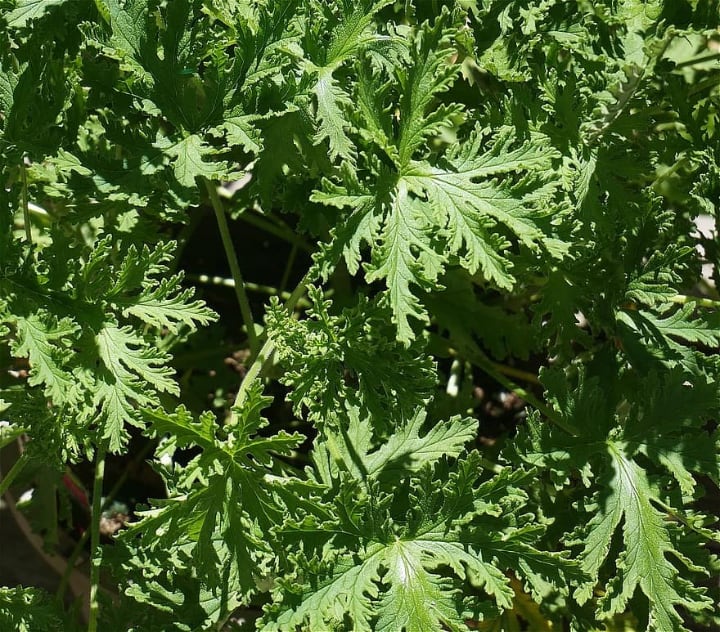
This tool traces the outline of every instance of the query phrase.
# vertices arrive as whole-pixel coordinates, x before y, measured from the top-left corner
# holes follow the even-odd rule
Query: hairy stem
[[[279,285],[279,289],[282,293],[287,286],[293,266],[295,262],[298,249],[297,244],[293,244],[285,268],[284,272]]]
[[[272,355],[274,351],[274,341],[267,339],[258,353],[243,380],[238,391],[234,404],[234,408],[238,408],[242,406],[246,399],[249,388],[260,375],[266,363]],[[306,285],[309,281],[312,275],[309,271],[297,285],[287,300],[284,305],[288,311],[292,311],[299,300],[306,291]]]
[[[100,546],[100,523],[102,515],[102,494],[107,446],[105,439],[97,447],[95,472],[92,499],[91,530],[91,550],[90,593],[90,602],[88,626],[88,632],[97,632],[99,608],[98,597],[101,564],[102,558]]]
[[[493,362],[494,368],[500,373],[509,377],[517,379],[534,384],[540,384],[538,377],[534,373],[513,367],[499,363]]]
[[[693,523],[670,506],[663,502],[658,498],[653,498],[653,501],[657,503],[670,517],[694,532],[704,540],[708,542],[720,543],[720,539],[716,538],[713,532],[708,529],[697,528]]]
[[[258,350],[259,342],[255,329],[254,321],[243,278],[240,269],[236,253],[230,233],[224,209],[214,184],[205,178],[204,180],[216,217],[226,255],[235,284],[234,287],[241,313],[247,332],[251,356],[255,356]]]
[[[27,452],[23,452],[4,477],[0,481],[0,498],[7,491],[17,476],[23,469],[28,462]]]
[[[699,307],[716,308],[720,308],[720,301],[704,298],[680,294],[670,297],[670,302],[683,305],[688,304],[692,304]]]
[[[21,163],[20,168],[22,183],[22,190],[21,194],[22,198],[22,206],[26,240],[30,246],[32,243],[32,238],[30,214],[28,199],[28,193],[27,176],[25,164]]]
[[[230,278],[226,278],[218,276],[211,276],[203,274],[190,274],[186,276],[186,280],[208,285],[222,286],[231,288],[235,288],[235,281]],[[245,286],[246,290],[272,296],[278,296],[285,301],[290,298],[291,293],[278,288],[246,281]],[[296,305],[307,307],[311,306],[308,301],[301,298]],[[324,294],[328,297],[332,295],[332,289]]]
[[[90,536],[90,531],[85,530],[73,549],[66,561],[66,566],[55,594],[56,600],[61,603],[64,601],[64,597],[70,577],[75,566],[77,560]],[[112,488],[103,501],[100,511],[101,513],[107,510],[111,506],[117,495],[120,489],[127,479],[133,466],[143,460],[153,448],[153,442],[148,441],[142,449],[133,457],[130,467],[125,468]]]
[[[294,232],[286,224],[278,224],[271,221],[262,216],[257,215],[250,212],[245,212],[239,215],[238,219],[258,228],[266,232],[286,241],[304,251],[311,254],[314,250],[311,244]]]
[[[557,413],[540,400],[531,392],[519,386],[500,372],[494,363],[481,351],[477,348],[463,348],[462,355],[484,371],[509,391],[512,392],[542,413],[552,423],[572,436],[577,436],[577,431],[559,417]],[[436,339],[444,345],[452,355],[457,354],[451,343],[452,342],[437,335]]]
[[[250,368],[243,379],[234,402],[233,408],[240,408],[245,403],[250,386],[258,379],[265,364],[273,354],[274,350],[274,342],[268,338],[261,348]],[[236,414],[233,411],[232,416]]]
[[[706,55],[692,58],[675,64],[675,69],[678,69],[699,64],[704,63],[718,59],[720,59],[720,53],[715,52]]]

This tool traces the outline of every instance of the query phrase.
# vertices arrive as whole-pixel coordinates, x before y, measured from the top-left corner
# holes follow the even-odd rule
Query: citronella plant
[[[0,478],[3,493],[22,482],[36,486],[37,502],[55,503],[54,480],[79,461],[95,463],[90,495],[90,592],[87,618],[33,587],[0,587],[0,629],[217,630],[243,625],[272,630],[423,632],[447,630],[710,630],[718,626],[718,390],[720,328],[716,233],[699,232],[696,220],[717,221],[720,184],[720,11],[717,0],[337,0],[1,0],[0,7],[0,305],[2,446],[21,441],[22,456]],[[143,435],[157,444],[154,463],[166,495],[132,508],[132,519],[103,545],[100,532],[107,455],[133,456],[129,439]],[[230,389],[192,380],[198,368],[172,356],[188,347],[244,364]],[[217,270],[203,269],[203,248],[222,251],[236,306],[217,300],[211,310],[196,292]],[[488,410],[478,403],[479,385],[527,404],[509,427],[488,437]],[[266,251],[253,246],[259,231],[288,245]],[[193,239],[193,234],[210,222],[215,241]],[[39,494],[38,463],[52,492]],[[265,270],[280,270],[267,289]]]

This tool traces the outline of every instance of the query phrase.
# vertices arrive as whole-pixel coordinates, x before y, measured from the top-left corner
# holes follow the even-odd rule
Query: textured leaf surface
[[[4,16],[8,24],[11,28],[24,27],[27,23],[44,15],[48,9],[54,6],[62,5],[67,0],[17,0],[15,4],[15,8]]]
[[[102,552],[103,576],[120,580],[111,605],[101,600],[99,629],[209,631],[256,612],[267,630],[649,630],[714,629],[719,627],[716,487],[720,483],[718,245],[712,225],[720,195],[720,86],[716,1],[408,0],[94,0],[6,0],[0,3],[0,305],[0,443],[23,438],[29,464],[15,482],[31,485],[48,545],[68,505],[49,474],[110,450],[129,458],[145,431],[156,448],[157,498],[127,509],[133,518]],[[190,285],[228,274],[207,211],[206,179],[218,188],[249,295],[262,351],[248,353],[230,293],[221,285],[202,289],[227,319],[219,325]],[[73,629],[38,591],[0,590],[0,629]],[[117,470],[108,466],[105,492]]]
[[[709,463],[683,447],[680,432],[688,433],[699,420],[692,415],[705,415],[716,406],[717,393],[698,384],[694,390],[690,385],[682,385],[682,372],[659,383],[655,377],[646,378],[645,391],[641,388],[635,397],[648,391],[658,394],[657,406],[648,405],[641,399],[629,408],[631,418],[623,432],[627,440],[612,426],[619,421],[611,415],[606,395],[597,390],[597,383],[586,382],[574,392],[562,395],[559,401],[561,408],[582,430],[582,436],[569,438],[561,442],[548,430],[535,430],[534,447],[524,452],[526,460],[566,474],[577,468],[588,476],[591,468],[598,472],[595,495],[590,506],[593,510],[587,527],[578,526],[575,533],[580,538],[574,543],[582,545],[582,566],[593,580],[576,589],[576,596],[582,603],[591,598],[596,582],[608,564],[613,540],[620,532],[623,544],[622,552],[615,563],[616,572],[608,582],[605,594],[599,602],[598,615],[606,618],[624,612],[638,589],[648,600],[649,611],[648,630],[687,629],[677,607],[699,612],[712,606],[706,591],[679,573],[678,565],[693,573],[702,573],[706,570],[695,561],[700,552],[693,550],[692,538],[682,518],[684,508],[669,506],[636,455],[641,451],[672,472],[680,486],[692,491],[690,471],[701,472]],[[646,436],[642,437],[643,445],[638,445],[636,418],[649,415],[659,432],[668,432],[675,436],[673,449],[665,441]],[[666,396],[677,398],[678,408],[660,402]],[[687,419],[687,426],[682,431],[683,419]]]
[[[222,165],[208,161],[206,157],[209,153],[207,147],[204,147],[202,140],[198,135],[192,134],[175,144],[167,146],[166,150],[167,154],[175,158],[174,169],[175,176],[180,184],[189,188],[195,186],[197,177],[212,179],[223,173]]]
[[[49,632],[53,630],[62,629],[70,631],[79,629],[65,615],[61,608],[42,590],[35,588],[12,588],[0,587],[0,623],[6,629],[21,632]]]
[[[73,400],[74,381],[70,372],[62,366],[63,355],[68,353],[68,343],[77,332],[76,327],[70,319],[58,322],[56,326],[47,326],[37,315],[32,315],[17,322],[17,344],[13,352],[19,357],[27,357],[31,363],[32,369],[30,383],[34,385],[43,384],[47,385],[47,393],[55,402],[61,403]]]
[[[704,597],[704,591],[693,586],[692,582],[679,577],[676,569],[666,558],[667,553],[674,550],[662,513],[651,505],[652,495],[644,473],[634,462],[628,460],[611,445],[614,478],[609,485],[616,493],[607,500],[607,508],[603,513],[609,516],[603,521],[606,526],[612,525],[611,535],[619,520],[623,519],[622,531],[625,544],[625,551],[618,563],[619,576],[610,583],[608,592],[601,602],[600,609],[611,613],[624,612],[628,600],[639,586],[650,601],[650,614],[649,629],[657,630],[684,629],[682,618],[674,608],[679,605],[688,606],[694,609],[710,607],[711,601]],[[592,540],[604,535],[601,527],[598,534],[593,533]],[[587,547],[595,548],[598,543],[592,542]],[[609,547],[609,538],[605,548]]]
[[[435,462],[444,456],[457,457],[475,434],[475,421],[471,419],[452,419],[445,423],[436,425],[421,437],[420,432],[427,416],[419,409],[406,424],[400,427],[392,437],[376,451],[367,457],[365,464],[369,476],[376,476],[380,475],[392,477],[395,470],[416,471],[426,464]]]
[[[169,607],[173,600],[182,600],[183,587],[195,586],[205,597],[200,609],[188,615],[197,618],[196,625],[203,627],[225,615],[256,591],[256,582],[270,567],[272,552],[267,537],[271,528],[282,519],[283,509],[279,488],[283,483],[271,481],[268,476],[276,455],[286,455],[300,444],[301,436],[284,432],[268,437],[259,436],[256,431],[268,423],[259,414],[267,402],[255,388],[249,395],[246,407],[221,431],[215,416],[208,412],[196,420],[184,407],[169,415],[161,410],[146,410],[145,416],[158,436],[166,435],[170,441],[160,450],[166,461],[172,462],[178,449],[201,449],[200,455],[185,466],[178,463],[166,472],[173,492],[168,500],[146,513],[123,534],[120,556],[128,566],[134,583],[127,590],[143,601],[155,582],[166,592],[162,600]],[[144,568],[161,568],[165,565],[164,550],[177,546],[178,555],[173,573],[183,577],[182,582],[171,575],[162,574],[156,579],[145,575]],[[144,544],[142,556],[135,554],[138,541]],[[229,589],[233,592],[230,598],[224,596]]]
[[[368,435],[350,427],[345,439],[355,440],[354,446],[347,444],[346,472],[364,478],[365,493],[331,495],[325,521],[289,522],[279,530],[280,536],[302,544],[296,563],[307,570],[314,568],[313,579],[300,589],[288,579],[281,586],[282,603],[268,608],[263,630],[283,630],[305,625],[321,629],[351,617],[353,630],[389,629],[425,630],[466,629],[462,614],[468,606],[473,612],[492,611],[492,606],[475,598],[463,598],[465,580],[493,597],[499,609],[511,608],[514,594],[505,571],[511,567],[532,585],[549,582],[565,591],[565,574],[579,576],[576,565],[558,556],[534,549],[532,542],[543,530],[540,525],[516,530],[507,523],[509,512],[519,510],[528,499],[515,485],[528,476],[524,471],[505,472],[478,485],[478,454],[473,452],[449,468],[447,458],[423,450],[432,445],[431,432],[425,438],[426,446],[417,446],[415,457],[426,462],[422,469],[414,469],[411,459],[404,469],[410,476],[392,476],[384,488],[379,464],[398,452],[399,442],[385,444],[376,451],[378,467],[354,471],[353,459],[373,463],[373,456],[361,458],[369,446]],[[333,543],[333,548],[324,547],[319,568],[310,556],[324,542]],[[338,481],[346,480],[341,470],[332,475]],[[453,423],[441,424],[450,432]],[[443,567],[453,570],[451,575],[442,572]],[[447,450],[458,455],[457,447]]]

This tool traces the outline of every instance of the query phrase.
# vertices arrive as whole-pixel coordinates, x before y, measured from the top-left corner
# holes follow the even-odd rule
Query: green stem
[[[211,276],[203,274],[191,274],[186,277],[188,281],[191,281],[203,284],[221,286],[232,288],[236,287],[234,279],[217,276]],[[285,300],[289,299],[292,294],[271,286],[258,284],[246,280],[245,285],[246,290],[264,294],[271,296],[277,296]],[[297,304],[304,307],[310,307],[310,302],[300,299]],[[331,290],[324,294],[330,296]]]
[[[237,257],[230,233],[225,212],[215,185],[205,178],[204,180],[216,217],[226,255],[235,284],[235,292],[247,332],[250,350],[253,358],[256,354],[259,344],[251,309]]]
[[[493,362],[493,365],[497,371],[509,377],[519,379],[532,384],[540,384],[538,377],[534,373],[499,363]]]
[[[55,595],[57,601],[61,603],[64,601],[64,597],[71,574],[76,565],[76,561],[83,549],[90,535],[90,530],[85,530],[67,559],[65,568]],[[101,514],[109,508],[116,497],[120,489],[127,479],[133,466],[143,460],[153,448],[153,442],[148,441],[143,448],[138,453],[134,455],[131,463],[131,467],[126,467],[121,474],[111,490],[106,496],[102,504],[101,510]]]
[[[233,408],[236,409],[242,407],[247,397],[249,389],[257,378],[258,379],[266,363],[272,355],[275,349],[274,343],[271,339],[267,339],[262,346],[241,384],[236,397]],[[309,271],[301,280],[295,288],[285,303],[285,309],[289,312],[293,310],[295,306],[306,290],[306,284],[310,281],[311,274]]]
[[[657,498],[653,498],[653,502],[655,502],[670,516],[675,520],[694,532],[708,542],[720,543],[720,540],[707,531],[696,527],[686,518],[677,512],[671,507]]]
[[[674,303],[683,305],[691,303],[699,307],[720,308],[720,301],[709,299],[679,294],[670,298],[670,301]]]
[[[692,58],[675,64],[675,69],[691,66],[706,62],[715,60],[720,58],[720,53],[712,53],[707,55],[699,57]]]
[[[0,498],[7,491],[17,476],[23,469],[28,462],[27,452],[23,452],[5,476],[0,481]]]
[[[298,249],[297,244],[293,244],[288,259],[283,275],[280,282],[279,287],[280,292],[283,292],[287,286],[292,269],[295,262]]]
[[[489,358],[477,348],[463,348],[462,355],[484,371],[509,391],[512,392],[542,413],[549,421],[569,434],[573,436],[578,436],[578,432],[558,416],[558,414],[541,401],[531,392],[519,386],[500,372]],[[453,349],[450,341],[437,335],[437,340],[443,343],[448,349],[451,355],[455,355],[456,351]]]
[[[273,223],[261,216],[256,215],[250,212],[244,212],[238,216],[238,219],[256,227],[294,245],[308,253],[314,252],[312,245],[295,233],[285,225]]]
[[[496,474],[500,474],[505,468],[505,466],[500,465],[490,460],[485,458],[481,458],[479,462],[481,467],[486,470],[490,471]]]
[[[687,95],[689,97],[699,93],[705,90],[713,88],[720,85],[720,77],[716,76],[711,76],[701,81],[689,88]]]
[[[660,174],[656,177],[651,186],[655,188],[664,181],[670,177],[687,164],[688,160],[686,156],[676,161],[672,166],[665,170]]]
[[[265,364],[273,354],[275,349],[274,343],[271,339],[267,339],[261,348],[251,366],[242,381],[233,406],[234,409],[241,408],[245,402],[250,386],[258,379]]]
[[[100,523],[102,516],[102,493],[105,467],[106,443],[104,439],[97,448],[95,474],[94,479],[92,501],[91,528],[91,546],[90,601],[88,628],[88,632],[97,632],[99,608],[98,597],[102,556],[100,546]]]
[[[25,228],[25,233],[28,244],[32,245],[32,238],[30,214],[29,209],[27,185],[27,178],[26,169],[23,162],[20,167],[22,183],[22,191],[21,196],[22,202],[22,206]]]

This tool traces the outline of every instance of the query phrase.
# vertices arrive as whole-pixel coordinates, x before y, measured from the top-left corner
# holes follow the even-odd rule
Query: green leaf
[[[469,418],[462,419],[457,417],[435,425],[423,436],[419,434],[426,420],[426,412],[418,409],[408,422],[399,426],[393,435],[380,448],[363,459],[368,476],[392,479],[400,472],[414,472],[428,464],[432,464],[444,456],[452,458],[459,456],[467,444],[475,435],[477,422]]]
[[[133,61],[137,70],[141,68],[143,59],[144,29],[149,8],[147,0],[130,0],[124,3],[117,0],[100,0],[104,15],[109,16],[112,33],[110,42],[118,53]]]
[[[612,405],[613,389],[599,390],[599,381],[585,378],[571,392],[559,373],[548,375],[547,385],[558,396],[557,405],[582,433],[575,437],[559,437],[556,430],[534,428],[530,446],[521,441],[521,455],[527,461],[553,470],[559,483],[572,472],[580,472],[586,487],[593,487],[592,499],[580,504],[579,510],[588,516],[587,526],[579,524],[570,543],[582,546],[582,568],[592,580],[577,586],[575,597],[583,604],[592,597],[598,581],[609,575],[604,595],[598,602],[598,616],[605,619],[624,612],[638,588],[647,600],[649,611],[648,630],[687,630],[677,608],[699,613],[711,607],[712,601],[706,595],[706,590],[680,573],[683,567],[690,573],[705,573],[701,556],[693,544],[693,532],[682,518],[685,510],[671,503],[682,503],[680,496],[663,494],[651,475],[653,469],[641,466],[644,458],[649,457],[672,473],[680,486],[691,492],[690,472],[704,471],[709,466],[717,473],[717,453],[699,458],[695,450],[684,447],[686,437],[694,436],[688,425],[700,425],[698,417],[715,409],[717,398],[716,388],[687,387],[685,375],[680,369],[660,379],[653,374],[629,385],[634,398],[617,409]],[[620,530],[623,544],[618,560],[612,563],[611,547]],[[653,424],[654,433],[640,432],[640,421]],[[696,434],[692,441],[709,441]],[[681,413],[667,398],[681,406]]]
[[[159,502],[123,533],[120,544],[123,548],[118,561],[130,569],[125,581],[133,577],[130,594],[137,600],[148,601],[148,592],[162,588],[163,598],[150,600],[154,606],[172,607],[173,600],[184,600],[183,591],[192,586],[204,596],[190,616],[197,617],[196,627],[204,629],[231,613],[233,609],[248,600],[257,590],[257,582],[271,569],[273,553],[268,537],[272,527],[282,521],[284,485],[289,496],[302,493],[301,485],[294,487],[290,480],[279,481],[270,476],[277,455],[290,454],[304,440],[301,435],[282,432],[264,437],[256,432],[268,424],[260,415],[270,399],[262,396],[257,385],[249,390],[245,404],[225,426],[220,426],[212,413],[205,413],[196,421],[191,413],[182,406],[173,415],[159,409],[143,411],[157,437],[167,436],[157,453],[164,462],[174,464],[165,471],[171,492],[169,500]],[[165,552],[172,548],[178,553],[172,573],[145,577],[144,567],[166,567]],[[199,449],[201,453],[184,467],[175,461],[178,449]]]
[[[488,613],[493,609],[462,588],[465,580],[494,597],[499,608],[512,608],[513,591],[504,570],[511,568],[533,584],[548,582],[565,591],[565,574],[578,576],[576,565],[559,556],[536,550],[531,544],[544,530],[539,526],[514,530],[507,519],[528,500],[515,485],[529,477],[523,470],[507,471],[478,485],[478,453],[472,453],[450,468],[444,458],[419,470],[411,479],[392,477],[386,492],[372,479],[362,493],[345,484],[340,495],[332,491],[323,522],[288,522],[278,533],[292,543],[299,539],[301,549],[323,556],[318,560],[299,553],[295,560],[308,578],[300,590],[293,577],[282,581],[279,588],[284,601],[267,607],[263,630],[284,630],[304,626],[319,629],[340,625],[349,617],[352,629],[465,630],[465,612]]]
[[[324,249],[319,258],[322,276],[327,279],[342,256],[350,274],[357,274],[362,259],[361,250],[363,243],[373,244],[375,237],[380,231],[382,219],[382,207],[377,208],[375,197],[368,190],[363,190],[350,170],[345,165],[342,170],[346,178],[352,182],[352,190],[336,185],[328,180],[323,180],[323,191],[313,191],[310,201],[322,204],[338,209],[348,207],[353,210],[347,220],[335,228],[332,243]]]
[[[418,358],[417,347],[406,348],[396,340],[396,332],[390,323],[388,310],[378,306],[377,301],[360,300],[358,304],[335,315],[331,312],[332,302],[325,299],[319,289],[311,286],[308,293],[313,305],[306,320],[298,321],[276,303],[272,304],[267,315],[268,336],[273,340],[280,363],[285,371],[281,381],[293,388],[288,397],[298,415],[307,410],[310,418],[321,428],[334,421],[346,402],[359,411],[358,416],[379,421],[387,428],[394,427],[394,421],[412,417],[418,406],[423,404],[430,395],[435,379],[434,370],[428,359]],[[388,410],[391,401],[392,412]]]
[[[355,146],[346,130],[349,126],[347,112],[351,110],[353,103],[351,96],[333,75],[344,62],[360,55],[363,48],[373,43],[376,39],[373,26],[375,14],[380,10],[391,3],[390,0],[351,2],[344,0],[340,3],[341,16],[337,19],[331,19],[330,43],[328,48],[317,52],[317,58],[313,64],[307,64],[307,71],[317,76],[312,90],[316,101],[317,131],[312,141],[317,145],[328,139],[330,160],[338,158],[355,163]]]
[[[172,393],[177,393],[178,387],[174,380],[169,379],[173,372],[169,367],[165,366],[166,357],[153,350],[146,348],[141,339],[128,327],[119,328],[106,325],[97,335],[97,342],[100,356],[109,372],[121,383],[130,390],[138,377],[145,380],[160,391]]]
[[[479,268],[485,277],[501,289],[513,288],[512,261],[502,253],[512,245],[506,235],[512,235],[531,251],[547,250],[554,257],[560,257],[568,248],[564,243],[548,234],[544,219],[547,213],[539,208],[551,198],[554,190],[552,162],[558,155],[543,135],[534,132],[527,141],[519,142],[508,128],[501,128],[487,147],[481,129],[476,129],[461,149],[451,150],[439,160],[413,161],[412,157],[428,136],[439,132],[443,125],[451,126],[453,112],[444,110],[429,118],[424,114],[430,99],[451,85],[454,76],[434,53],[424,49],[424,42],[446,41],[445,15],[432,27],[425,25],[417,45],[416,54],[430,56],[408,77],[399,77],[402,93],[398,157],[398,173],[382,179],[374,203],[367,194],[367,186],[344,169],[344,188],[325,180],[324,191],[313,193],[313,200],[336,207],[350,207],[352,211],[345,223],[335,230],[332,243],[323,254],[328,258],[324,265],[334,265],[341,252],[350,271],[357,270],[362,242],[372,245],[372,255],[366,277],[369,282],[385,278],[388,288],[387,295],[400,340],[407,343],[415,337],[409,318],[426,322],[426,313],[418,298],[415,286],[425,291],[437,288],[437,278],[443,273],[451,256],[462,255],[462,264],[473,275]],[[386,135],[377,131],[386,112],[371,112],[380,104],[374,103],[364,109],[373,140]],[[379,147],[388,147],[384,140]]]
[[[665,252],[656,252],[644,266],[639,274],[629,282],[625,296],[627,301],[632,301],[645,306],[662,308],[667,307],[671,298],[678,293],[672,288],[680,281],[673,269],[674,263],[690,254],[688,248],[672,248]]]
[[[205,158],[215,153],[203,141],[199,135],[192,134],[173,144],[169,139],[164,139],[158,144],[169,156],[174,158],[174,174],[177,180],[182,186],[190,188],[196,186],[196,178],[201,177],[212,180],[220,178],[226,171],[225,164],[218,162],[208,162]]]
[[[382,560],[382,548],[376,546],[366,551],[364,558],[361,563],[354,563],[350,560],[345,560],[336,564],[331,575],[325,579],[321,576],[317,582],[309,586],[305,594],[300,608],[293,610],[287,610],[279,615],[275,621],[268,622],[260,629],[266,632],[277,630],[292,629],[304,624],[313,629],[321,629],[326,626],[329,619],[337,622],[347,613],[351,616],[356,629],[363,632],[372,630],[367,620],[373,615],[367,599],[378,593],[375,583]]]
[[[191,300],[194,295],[193,289],[178,290],[182,276],[177,275],[168,279],[162,279],[157,287],[145,289],[141,295],[134,299],[132,304],[121,311],[125,315],[131,315],[160,329],[165,328],[172,333],[179,333],[181,325],[191,330],[196,330],[199,325],[206,325],[215,320],[215,315],[201,300]],[[119,300],[118,305],[123,305]]]
[[[439,129],[448,124],[450,117],[460,111],[461,107],[457,105],[441,106],[430,111],[430,106],[438,94],[448,89],[457,77],[458,67],[449,61],[453,52],[452,41],[453,31],[447,28],[451,16],[449,12],[444,12],[431,27],[428,23],[418,33],[417,37],[411,46],[411,61],[407,71],[399,71],[403,92],[400,104],[401,120],[401,128],[397,145],[399,163],[401,167],[407,166],[418,149],[422,146],[429,135],[437,133]]]
[[[253,115],[236,115],[225,118],[220,128],[225,131],[225,137],[228,143],[242,147],[245,151],[255,154],[259,154],[262,149],[261,145],[262,141],[260,133],[253,123],[258,119]]]
[[[432,225],[425,213],[426,208],[411,198],[405,184],[401,181],[391,201],[389,212],[383,227],[384,238],[382,244],[374,252],[374,261],[366,280],[370,282],[379,279],[386,279],[388,286],[388,301],[393,311],[393,319],[398,329],[398,339],[407,345],[415,336],[409,321],[410,316],[422,322],[427,322],[427,317],[418,298],[411,290],[411,284],[418,285],[425,289],[432,289],[443,268],[444,258],[433,250],[430,245]]]
[[[510,139],[504,131],[486,154],[480,154],[479,134],[473,142],[468,143],[462,153],[451,157],[449,161],[451,169],[429,168],[422,164],[413,165],[404,176],[411,189],[427,196],[428,202],[439,211],[447,214],[452,252],[458,253],[463,240],[467,243],[468,255],[467,267],[473,274],[481,263],[492,257],[493,242],[484,245],[482,237],[487,227],[499,222],[512,231],[522,243],[532,250],[545,238],[537,223],[538,212],[533,212],[531,196],[525,199],[507,186],[500,186],[492,180],[478,182],[474,180],[508,172],[526,170],[549,174],[554,151],[539,136],[515,150],[509,150]],[[531,195],[537,196],[539,190],[533,189]]]
[[[17,440],[26,430],[21,427],[11,424],[5,420],[0,420],[0,449],[1,449]]]
[[[604,617],[624,611],[637,586],[649,598],[650,608],[649,630],[687,630],[675,607],[682,606],[694,611],[710,608],[713,602],[704,594],[705,590],[678,575],[677,569],[665,556],[675,548],[664,522],[664,516],[651,503],[652,496],[644,471],[622,454],[621,446],[608,444],[612,459],[613,477],[609,484],[612,494],[601,501],[605,507],[599,512],[600,519],[591,522],[592,533],[585,549],[585,569],[592,574],[596,573],[597,557],[587,554],[598,549],[607,550],[610,537],[622,518],[625,549],[618,561],[618,575],[608,586],[607,593],[600,602],[600,612]]]
[[[33,385],[44,385],[47,396],[58,405],[72,401],[77,397],[75,379],[65,365],[71,342],[78,329],[71,319],[65,319],[55,322],[51,319],[44,320],[38,313],[16,320],[17,338],[12,352],[18,357],[25,357],[29,359],[31,367],[29,383]]]
[[[17,0],[15,4],[15,8],[4,16],[7,23],[10,28],[20,28],[26,26],[28,22],[42,17],[50,7],[57,6],[64,4],[67,0]]]
[[[344,113],[352,104],[351,98],[341,89],[329,70],[322,70],[319,74],[317,82],[313,88],[317,103],[318,131],[313,140],[317,145],[326,139],[329,141],[330,158],[334,160],[339,157],[350,161],[355,153],[353,144],[344,129],[347,118]]]
[[[0,587],[0,625],[3,629],[12,630],[16,632],[51,632],[61,629],[69,632],[80,629],[66,615],[58,603],[42,590],[38,588],[14,588]]]
[[[697,344],[715,347],[720,341],[720,326],[715,315],[701,313],[695,316],[696,308],[691,302],[674,309],[666,305],[658,309],[664,311],[661,316],[647,310],[618,310],[615,315],[620,326],[619,331],[622,340],[626,344],[634,362],[648,369],[647,358],[652,362],[660,361],[671,367],[678,365],[685,367],[688,373],[697,375],[702,372],[698,364],[704,362],[705,355],[702,350],[697,349]]]
[[[17,71],[13,68],[6,68],[7,63],[0,65],[0,109],[3,113],[3,127],[5,127],[7,118],[9,117],[15,103],[15,91],[19,82],[20,77],[27,66],[25,65]]]
[[[671,337],[692,343],[696,342],[711,346],[720,343],[720,327],[714,325],[701,318],[695,319],[691,318],[696,308],[689,302],[664,318],[658,318],[650,312],[641,310],[638,314],[638,318],[648,324],[651,331],[658,331],[665,337]]]
[[[382,631],[401,630],[425,630],[438,632],[448,629],[459,629],[457,607],[452,598],[452,592],[444,582],[440,581],[424,568],[429,559],[442,563],[447,562],[457,564],[458,551],[449,551],[449,547],[442,544],[423,541],[400,542],[387,548],[384,558],[384,565],[389,569],[382,580],[390,586],[379,604],[380,616],[374,629]]]
[[[329,68],[336,68],[346,60],[358,54],[361,48],[376,41],[377,37],[374,31],[374,19],[379,11],[392,3],[392,0],[362,0],[358,2],[352,2],[348,0],[341,0],[342,12],[342,18],[333,26],[330,37],[330,45],[325,52],[325,65]]]
[[[104,326],[97,335],[98,354],[104,365],[104,369],[97,374],[94,397],[95,404],[101,406],[103,425],[103,437],[109,440],[109,450],[118,451],[127,438],[125,424],[140,425],[138,408],[155,403],[156,399],[148,388],[153,387],[159,391],[175,394],[179,392],[177,384],[172,378],[174,371],[167,366],[168,356],[150,347],[128,327]]]

